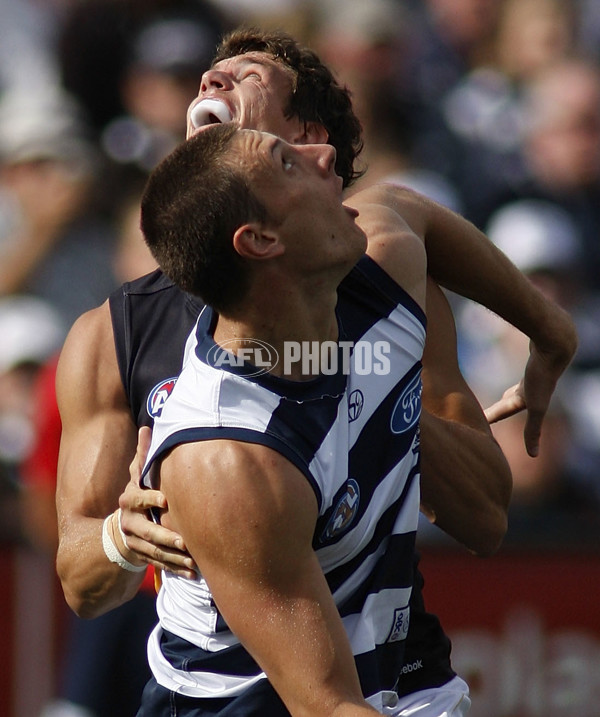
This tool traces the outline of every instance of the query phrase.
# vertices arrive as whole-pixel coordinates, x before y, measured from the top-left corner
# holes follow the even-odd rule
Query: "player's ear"
[[[307,122],[301,123],[299,132],[292,142],[294,144],[324,144],[328,142],[329,136],[328,132],[322,123],[312,122]]]
[[[251,223],[239,227],[234,234],[233,241],[233,245],[236,252],[242,257],[253,260],[262,260],[274,258],[281,255],[285,250],[283,245],[277,232],[259,223]]]

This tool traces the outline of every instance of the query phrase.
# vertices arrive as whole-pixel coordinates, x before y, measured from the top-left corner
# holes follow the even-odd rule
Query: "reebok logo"
[[[405,675],[413,672],[423,668],[422,660],[420,658],[412,663],[403,666],[400,672],[401,675]]]

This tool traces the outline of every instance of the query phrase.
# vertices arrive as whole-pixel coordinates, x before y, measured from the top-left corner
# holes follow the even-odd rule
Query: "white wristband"
[[[129,548],[126,536],[122,528],[121,522],[122,512],[121,508],[118,508],[117,513],[117,523],[118,529],[122,539],[123,543],[128,550]]]
[[[108,524],[111,519],[113,514],[110,514],[104,521],[102,531],[102,542],[104,551],[108,559],[112,562],[118,564],[121,568],[131,572],[141,572],[147,569],[147,565],[137,566],[131,563],[123,557],[113,542],[108,531]]]

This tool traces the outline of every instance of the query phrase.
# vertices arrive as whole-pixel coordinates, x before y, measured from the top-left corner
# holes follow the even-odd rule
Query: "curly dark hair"
[[[344,186],[348,186],[363,174],[365,170],[354,170],[354,163],[363,147],[361,124],[353,110],[349,88],[340,86],[331,72],[321,61],[315,52],[306,47],[300,46],[296,40],[283,31],[266,31],[251,27],[233,30],[223,38],[217,49],[212,64],[250,52],[262,52],[283,63],[293,71],[296,77],[295,87],[285,110],[287,118],[297,117],[304,122],[317,122],[323,125],[328,133],[330,143],[337,151],[336,172],[343,178]]]

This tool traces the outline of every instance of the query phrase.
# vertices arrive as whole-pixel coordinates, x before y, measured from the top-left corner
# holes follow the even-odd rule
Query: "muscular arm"
[[[429,278],[427,290],[428,331],[423,360],[423,409],[421,421],[421,509],[430,520],[469,549],[483,557],[497,551],[507,529],[507,513],[512,483],[509,466],[490,429],[482,408],[463,378],[458,365],[455,327],[451,310],[442,290]]]
[[[403,283],[410,291],[412,274],[417,275],[421,268],[419,259],[409,264],[405,260],[404,248],[395,242],[384,224],[390,219],[401,224],[401,237],[410,246],[416,238],[426,245],[430,270],[439,280],[486,305],[532,338],[532,351],[523,382],[488,414],[490,421],[526,408],[528,412],[525,440],[529,454],[536,454],[543,419],[556,382],[572,357],[576,343],[572,322],[562,310],[546,301],[514,266],[496,250],[486,237],[463,218],[411,191],[389,186],[368,189],[353,196],[349,202],[361,210],[361,221],[370,239],[369,252],[392,274],[401,267]],[[423,509],[438,525],[475,552],[488,554],[496,549],[506,529],[506,511],[511,485],[510,474],[496,443],[491,436],[480,407],[458,370],[453,320],[442,300],[432,300],[432,291],[428,289],[427,298],[417,290],[415,299],[427,306],[429,333],[424,359],[423,470]],[[449,333],[437,330],[436,326],[449,328]],[[371,241],[372,235],[377,237],[378,245]],[[466,287],[458,286],[467,277]],[[125,515],[124,526],[130,525]],[[132,483],[130,493],[135,497]]]
[[[530,355],[521,384],[514,397],[513,411],[527,409],[527,418],[524,435],[526,447],[530,455],[537,455],[542,423],[557,382],[574,355],[577,339],[573,323],[567,313],[548,299],[472,224],[456,213],[408,189],[390,185],[377,185],[369,188],[353,196],[350,201],[365,217],[363,225],[369,239],[368,253],[410,292],[410,267],[403,262],[406,228],[424,243],[427,253],[428,273],[437,283],[485,306],[513,325],[531,339]],[[375,211],[379,206],[389,219],[394,217],[402,229],[396,234],[403,239],[397,242],[392,231],[380,231],[381,220]]]
[[[278,454],[265,447],[222,440],[179,446],[165,459],[161,468],[161,487],[168,499],[169,511],[164,519],[169,526],[181,532],[212,592],[216,603],[230,627],[264,671],[292,715],[300,717],[354,717],[376,713],[363,699],[349,643],[342,622],[311,544],[317,513],[316,498],[306,479]]]
[[[59,536],[57,567],[67,602],[75,612],[84,617],[92,617],[116,606],[134,595],[144,574],[128,572],[108,560],[103,551],[101,535],[103,519],[118,507],[118,499],[127,482],[129,463],[135,452],[137,433],[125,397],[117,366],[108,304],[81,316],[71,329],[60,357],[56,381],[57,397],[62,423],[62,434],[58,468],[57,501]],[[129,555],[130,562],[137,560]]]
[[[124,545],[113,521],[109,526],[113,541],[121,553],[131,563],[167,564],[175,572],[191,575],[191,560],[181,552],[185,547],[180,537],[146,519],[145,512],[151,506],[164,506],[164,497],[156,491],[140,491],[130,498],[121,495],[128,484],[128,469],[136,450],[137,428],[133,421],[120,376],[115,351],[109,307],[107,303],[81,316],[69,333],[59,361],[56,384],[58,405],[61,414],[62,432],[56,497],[59,533],[57,569],[68,604],[81,617],[95,617],[123,603],[135,594],[144,574],[129,572],[108,560],[102,546],[102,525],[105,518],[116,510],[120,500],[122,507],[129,505],[129,523],[140,537],[130,538],[127,543],[138,552],[134,553]]]
[[[349,200],[361,213],[359,219],[369,239],[368,253],[412,294],[412,274],[418,276],[419,267],[405,261],[407,247],[411,252],[410,234],[425,244],[429,274],[444,285],[478,301],[512,323],[532,339],[531,355],[520,386],[494,410],[494,416],[527,408],[528,414],[525,441],[529,454],[536,455],[543,418],[557,381],[572,357],[576,346],[576,338],[572,323],[563,310],[547,301],[489,240],[464,218],[409,190],[390,186],[370,187]],[[488,427],[486,416],[461,375],[457,362],[454,320],[446,301],[433,280],[429,279],[425,303],[428,320],[428,336],[423,359],[422,472],[422,509],[437,525],[475,552],[486,556],[498,548],[506,529],[507,510],[511,489],[511,478],[508,466]]]

